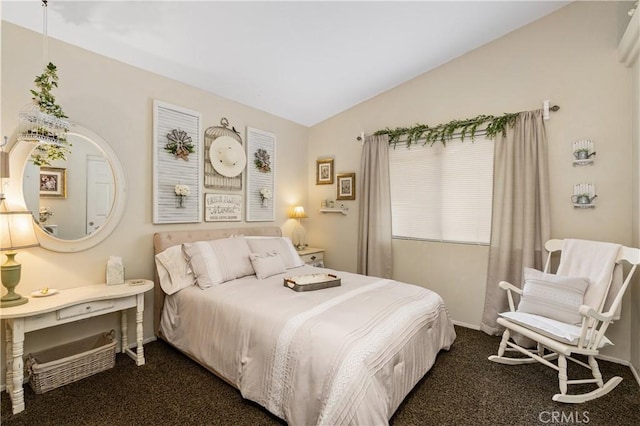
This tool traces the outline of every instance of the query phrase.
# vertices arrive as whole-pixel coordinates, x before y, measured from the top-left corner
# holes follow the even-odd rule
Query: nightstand
[[[305,264],[307,264],[311,266],[320,267],[324,268],[324,261],[323,256],[325,249],[308,247],[297,251],[297,252]]]

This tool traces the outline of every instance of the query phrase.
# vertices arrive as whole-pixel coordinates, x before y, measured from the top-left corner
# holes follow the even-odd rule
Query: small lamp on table
[[[21,264],[15,260],[16,250],[40,246],[33,227],[33,217],[31,211],[21,210],[8,210],[5,201],[4,196],[0,200],[0,251],[4,251],[7,259],[0,269],[2,284],[8,291],[0,300],[0,307],[4,308],[8,307],[21,305],[27,303],[28,299],[15,292],[15,287],[19,284],[21,273]]]
[[[306,232],[304,228],[301,223],[300,219],[308,217],[305,212],[303,206],[295,206],[290,217],[298,220],[298,225],[294,233],[294,244],[297,250],[303,250],[306,246],[305,242],[306,238]]]

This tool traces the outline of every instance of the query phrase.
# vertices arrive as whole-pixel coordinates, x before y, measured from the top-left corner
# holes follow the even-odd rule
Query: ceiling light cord
[[[46,67],[48,63],[48,45],[47,22],[47,12],[48,0],[42,0],[43,14],[43,66]]]

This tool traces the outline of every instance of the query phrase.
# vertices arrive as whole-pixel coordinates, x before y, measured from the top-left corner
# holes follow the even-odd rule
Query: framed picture
[[[345,173],[337,175],[337,200],[355,200],[356,196],[355,181],[355,173]]]
[[[242,204],[243,198],[241,194],[205,193],[205,221],[208,222],[231,221],[241,221],[242,209]]]
[[[40,167],[39,186],[39,194],[43,197],[67,198],[66,187],[66,168]]]
[[[321,159],[317,160],[316,181],[316,185],[330,184],[334,184],[333,171],[333,167],[334,159]]]

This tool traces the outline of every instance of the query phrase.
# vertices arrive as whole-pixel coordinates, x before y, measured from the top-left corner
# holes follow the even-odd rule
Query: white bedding
[[[236,386],[245,398],[255,401],[292,425],[331,424],[386,424],[406,395],[432,366],[439,351],[450,347],[455,339],[455,332],[440,295],[423,288],[394,281],[305,266],[262,280],[249,276],[204,289],[192,286],[166,297],[161,322],[162,333],[168,341]],[[320,272],[332,272],[341,278],[342,286],[308,292],[295,292],[283,285],[283,278]]]

